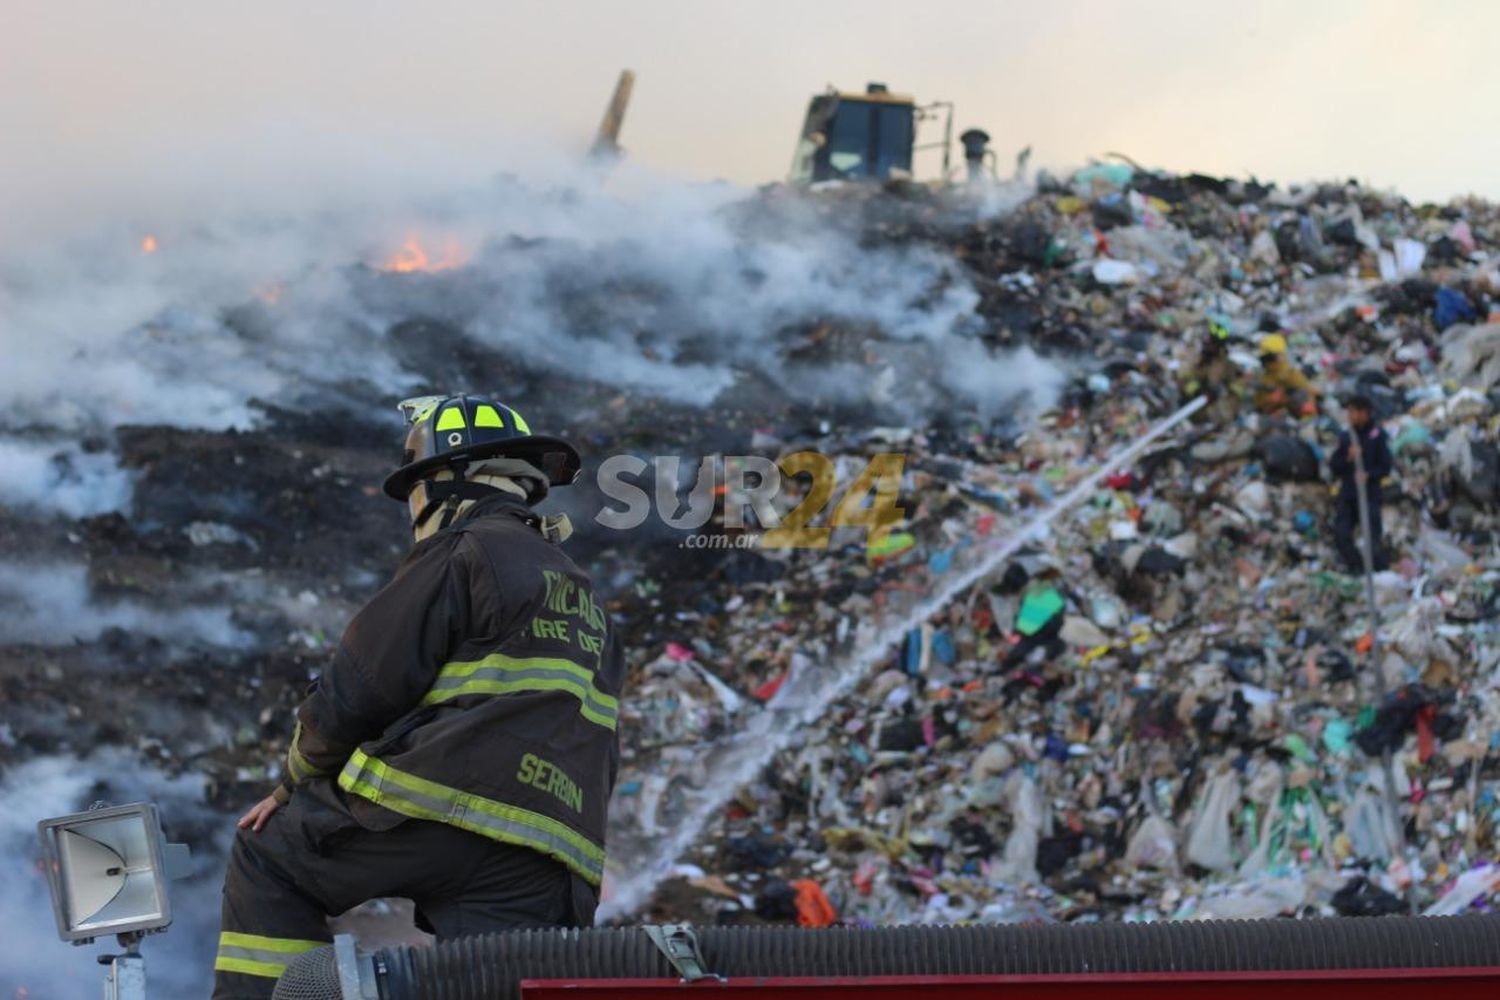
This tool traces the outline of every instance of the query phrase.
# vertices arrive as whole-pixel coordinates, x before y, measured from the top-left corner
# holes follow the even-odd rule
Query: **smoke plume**
[[[12,402],[0,428],[96,432],[129,422],[206,428],[245,427],[257,419],[251,400],[290,401],[356,384],[395,397],[422,379],[392,352],[389,328],[412,317],[456,324],[473,341],[540,369],[601,382],[647,396],[706,406],[747,372],[848,400],[867,397],[871,380],[889,370],[903,382],[893,395],[912,420],[934,407],[957,404],[992,414],[1024,391],[1041,406],[1060,380],[1054,367],[1030,358],[1021,372],[974,339],[976,295],[956,260],[921,244],[867,246],[850,227],[791,192],[768,201],[732,184],[687,182],[623,164],[606,173],[562,157],[531,157],[521,170],[464,188],[402,196],[381,185],[361,199],[356,182],[315,210],[304,191],[288,208],[256,204],[193,220],[166,218],[161,226],[102,219],[94,231],[0,256],[0,395]],[[830,321],[871,332],[870,353],[851,371],[813,369],[790,360],[786,332]]]

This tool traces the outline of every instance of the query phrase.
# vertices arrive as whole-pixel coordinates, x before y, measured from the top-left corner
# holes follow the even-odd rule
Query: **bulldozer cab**
[[[844,93],[832,89],[811,99],[788,179],[795,184],[830,180],[884,180],[896,173],[911,175],[916,111],[912,97],[891,94],[883,84],[871,83],[864,93]]]

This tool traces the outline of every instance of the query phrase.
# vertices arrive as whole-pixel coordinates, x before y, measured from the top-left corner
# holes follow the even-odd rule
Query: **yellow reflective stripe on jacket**
[[[421,704],[433,704],[469,694],[508,694],[541,691],[564,691],[579,700],[581,716],[612,731],[616,729],[619,706],[616,698],[601,691],[595,686],[592,672],[569,660],[545,657],[515,658],[499,654],[493,654],[478,661],[448,663],[442,669]]]
[[[287,754],[287,769],[293,783],[300,783],[308,778],[327,773],[327,771],[313,766],[301,752],[298,745],[302,731],[301,723],[299,719],[294,725],[294,730]]]
[[[602,881],[605,853],[601,846],[564,824],[536,812],[466,792],[406,773],[356,748],[338,778],[340,787],[402,815],[446,823],[499,841],[532,848],[561,861],[596,887]]]
[[[287,963],[299,954],[327,945],[328,941],[280,938],[234,932],[222,932],[219,939],[219,947],[214,966],[215,970],[277,979],[285,970]]]

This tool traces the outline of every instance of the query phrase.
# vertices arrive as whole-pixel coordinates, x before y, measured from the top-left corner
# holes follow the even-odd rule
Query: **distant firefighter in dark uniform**
[[[1386,433],[1373,418],[1373,408],[1369,397],[1355,395],[1345,404],[1350,427],[1341,433],[1330,460],[1331,471],[1338,479],[1334,526],[1335,545],[1345,568],[1351,573],[1364,573],[1363,540],[1359,509],[1359,490],[1363,487],[1368,504],[1374,569],[1384,569],[1388,562],[1384,550],[1381,508],[1383,496],[1381,481],[1392,471],[1393,463]],[[1366,481],[1358,483],[1354,449],[1357,436]]]
[[[225,881],[214,998],[269,998],[278,976],[296,955],[329,942],[326,919],[371,898],[394,895],[415,900],[419,923],[443,937],[525,927],[591,925],[603,873],[606,806],[619,768],[616,726],[624,665],[617,636],[587,577],[557,544],[571,531],[564,517],[541,517],[532,508],[552,487],[571,484],[580,469],[579,454],[566,440],[532,434],[521,415],[492,399],[467,395],[410,400],[402,406],[411,422],[402,466],[385,481],[385,493],[408,504],[416,543],[391,580],[353,619],[331,661],[299,709],[281,787],[241,818]]]

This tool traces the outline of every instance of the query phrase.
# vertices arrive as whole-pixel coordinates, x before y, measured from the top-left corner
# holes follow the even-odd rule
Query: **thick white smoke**
[[[128,600],[104,601],[95,599],[89,589],[86,567],[80,564],[52,563],[42,564],[0,563],[0,644],[70,645],[74,642],[93,640],[108,628],[123,628],[138,636],[153,636],[177,643],[194,641],[212,645],[234,647],[246,644],[251,635],[234,625],[225,606],[156,608]]]
[[[256,418],[250,399],[288,399],[311,387],[355,380],[396,396],[417,379],[392,355],[385,334],[392,323],[415,316],[459,323],[469,335],[533,366],[589,377],[651,396],[705,405],[746,370],[785,384],[807,377],[832,398],[861,399],[873,374],[888,367],[906,383],[897,395],[918,411],[950,398],[990,413],[1023,388],[1044,405],[1056,378],[1028,379],[966,335],[978,298],[954,260],[923,246],[865,247],[791,196],[777,201],[774,221],[747,217],[745,188],[672,179],[624,163],[605,173],[559,155],[531,154],[519,170],[481,185],[402,198],[385,185],[362,196],[356,180],[315,211],[305,190],[283,207],[255,204],[150,231],[138,222],[103,220],[92,234],[0,254],[0,397],[11,402],[0,426],[76,431],[143,422],[209,428],[248,425]],[[775,336],[786,327],[827,319],[877,331],[889,342],[847,378],[791,371]],[[378,276],[362,268],[424,257],[437,272]],[[1048,374],[1029,361],[1025,374]]]
[[[129,511],[132,485],[131,476],[119,467],[113,456],[103,451],[85,452],[74,441],[49,442],[0,437],[0,505],[42,511],[54,511],[70,518],[81,518],[113,511]]]

